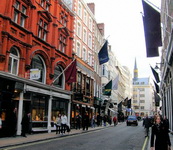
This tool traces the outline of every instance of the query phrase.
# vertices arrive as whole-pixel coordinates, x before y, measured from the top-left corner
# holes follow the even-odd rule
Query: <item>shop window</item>
[[[23,27],[25,27],[25,24],[27,16],[26,13],[27,15],[27,8],[24,4],[19,2],[20,1],[16,1],[14,5],[14,12],[13,21]]]
[[[59,100],[60,98],[56,99],[53,99],[52,102],[52,107],[51,120],[54,121],[55,121],[55,120],[59,113],[60,114],[65,113],[67,116],[68,110],[68,103],[66,101],[60,100],[62,101]]]
[[[54,71],[54,80],[56,81],[53,83],[53,85],[60,88],[63,88],[64,86],[63,86],[64,84],[63,83],[64,83],[64,77],[63,77],[63,74],[62,75],[60,75],[62,73],[63,69],[60,66],[57,66],[55,67],[55,71]],[[60,75],[60,76],[59,75]],[[58,76],[59,76],[59,77]],[[58,78],[57,78],[58,77]]]
[[[80,92],[81,94],[82,88],[81,84],[82,80],[82,76],[80,72],[79,71],[77,78],[77,92]]]
[[[60,22],[65,28],[67,26],[68,18],[68,16],[62,11],[60,14]]]
[[[46,22],[42,19],[40,19],[38,25],[38,37],[45,41],[46,41],[47,37],[48,29],[48,23]]]
[[[36,95],[38,94],[33,94],[32,101],[32,121],[47,121],[48,119],[48,98],[46,96]]]
[[[35,55],[32,59],[31,65],[31,69],[38,69],[38,73],[40,73],[39,78],[38,79],[34,79],[35,81],[39,81],[40,82],[45,83],[46,75],[46,66],[42,57],[38,55]]]
[[[17,75],[18,73],[19,59],[19,53],[17,49],[18,48],[13,47],[10,49],[10,53],[8,65],[8,72],[12,74]]]
[[[65,53],[66,47],[66,37],[61,34],[60,33],[59,44],[59,50],[63,52],[64,53]]]
[[[86,78],[86,95],[89,96],[90,96],[90,79],[88,78]]]

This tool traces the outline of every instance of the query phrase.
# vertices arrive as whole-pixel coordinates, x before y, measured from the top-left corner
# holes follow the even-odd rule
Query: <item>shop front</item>
[[[13,111],[14,109],[18,110],[15,113],[15,118],[17,119],[16,124],[17,135],[21,135],[21,122],[23,117],[25,113],[31,113],[30,124],[30,132],[44,132],[42,131],[50,132],[54,130],[55,130],[54,123],[56,117],[58,113],[66,113],[66,114],[68,118],[68,122],[70,122],[71,97],[71,92],[58,88],[57,88],[40,83],[34,81],[28,80],[26,80],[22,78],[17,78],[9,74],[4,73],[0,72],[0,113],[2,121],[1,137],[7,136],[11,136],[11,132],[12,122]]]

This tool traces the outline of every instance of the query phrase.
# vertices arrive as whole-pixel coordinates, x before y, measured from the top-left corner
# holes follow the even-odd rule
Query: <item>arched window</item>
[[[40,82],[45,83],[46,79],[46,66],[42,57],[38,55],[35,55],[32,59],[31,65],[30,78],[31,79],[33,79]],[[31,78],[31,73],[34,77],[34,72],[37,77],[38,75],[38,78]],[[32,70],[37,69],[34,71]]]
[[[8,65],[8,69],[9,73],[11,73],[15,75],[19,74],[18,73],[19,61],[19,53],[17,49],[18,48],[13,47],[10,49],[10,53]]]
[[[54,71],[54,80],[56,81],[53,83],[55,87],[55,86],[60,88],[64,88],[64,75],[63,74],[61,74],[63,70],[61,66],[57,66],[55,67],[55,71]],[[61,75],[60,74],[61,74]],[[59,76],[60,75],[60,76]],[[59,76],[59,77],[58,76]],[[57,77],[58,77],[58,78]]]

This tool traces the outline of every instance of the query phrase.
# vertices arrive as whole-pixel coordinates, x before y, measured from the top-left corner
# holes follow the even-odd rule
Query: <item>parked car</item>
[[[136,116],[128,116],[126,123],[127,123],[127,126],[134,124],[134,125],[138,126],[138,121]]]

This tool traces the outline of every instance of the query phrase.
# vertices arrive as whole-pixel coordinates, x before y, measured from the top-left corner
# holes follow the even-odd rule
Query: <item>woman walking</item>
[[[56,124],[56,134],[60,133],[58,134],[60,134],[61,130],[61,114],[58,114],[57,118],[56,116],[56,121],[55,126]]]
[[[151,142],[151,150],[154,150],[154,146],[155,148],[155,150],[168,150],[170,149],[171,144],[169,136],[167,129],[164,125],[165,124],[161,123],[161,119],[160,116],[157,116],[154,124],[152,127]]]

